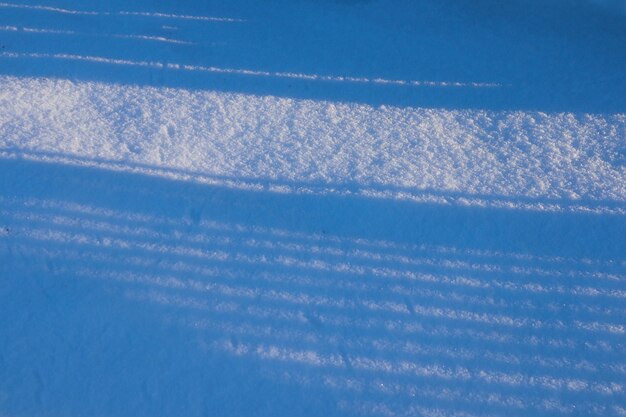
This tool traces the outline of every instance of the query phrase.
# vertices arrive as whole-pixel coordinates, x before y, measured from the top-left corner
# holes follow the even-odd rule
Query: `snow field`
[[[24,180],[9,174],[17,198],[3,199],[0,216],[9,227],[4,240],[2,269],[26,277],[43,276],[42,301],[30,303],[30,317],[4,327],[14,341],[25,325],[36,333],[41,319],[63,336],[74,328],[90,328],[91,337],[75,336],[81,348],[117,370],[115,357],[103,349],[112,344],[116,351],[136,342],[142,355],[171,355],[184,339],[194,342],[185,351],[192,359],[153,363],[152,367],[167,378],[141,395],[131,412],[145,412],[143,402],[164,395],[170,410],[185,410],[187,406],[210,407],[193,384],[210,387],[206,377],[169,377],[172,367],[197,366],[208,371],[212,363],[201,360],[219,355],[254,362],[261,375],[275,384],[302,387],[316,399],[333,399],[335,415],[496,414],[528,415],[534,413],[568,415],[577,410],[589,415],[619,415],[624,391],[624,301],[624,264],[609,260],[469,249],[424,243],[420,245],[383,240],[375,237],[348,238],[323,232],[333,221],[312,215],[322,207],[341,207],[342,201],[313,200],[303,203],[310,211],[300,211],[290,197],[272,193],[223,191],[156,179],[136,180],[122,172],[103,175],[97,170],[15,161],[11,172],[28,172],[38,179]],[[88,377],[102,371],[96,362],[81,370],[72,364],[47,363],[47,379],[42,404],[48,409],[87,412],[94,409],[90,402],[73,401],[69,407],[56,405],[53,399],[73,389],[86,394],[96,389],[114,397],[121,388]],[[110,322],[108,310],[112,301],[122,313],[141,317],[147,329],[164,327],[173,334],[155,346],[144,346],[134,321]],[[15,379],[9,393],[27,385],[29,365],[24,364],[21,351],[13,351],[14,362],[5,363]],[[386,215],[364,199],[342,216],[363,220]],[[227,415],[236,415],[229,407],[242,382],[226,379],[223,397],[213,398]],[[40,341],[48,357],[63,358],[74,348],[51,339]],[[82,312],[54,323],[44,318],[50,308]],[[190,398],[181,402],[161,389],[182,382]],[[418,212],[403,213],[384,203],[389,215],[408,225]],[[78,299],[65,299],[76,291],[74,281],[87,288],[89,309]],[[581,232],[585,238],[610,237],[614,245],[623,231],[596,230],[595,235]],[[131,367],[128,384],[146,379],[145,369]],[[260,387],[256,395],[273,404],[280,394]],[[290,402],[288,410],[303,415],[316,415],[320,408],[303,411]],[[17,399],[8,404],[35,411],[39,403],[25,404]],[[223,214],[222,206],[232,200],[237,210]],[[17,297],[25,290],[10,285]],[[533,222],[517,226],[538,229]],[[289,228],[261,226],[281,223]],[[127,342],[118,335],[130,331]],[[102,291],[108,297],[91,299]],[[576,221],[584,229],[584,216]],[[100,407],[114,413],[115,406]],[[420,227],[428,227],[428,215]],[[509,217],[502,220],[515,228]],[[598,252],[602,245],[589,245]],[[77,372],[77,381],[67,379]]]
[[[296,0],[201,2],[20,0],[0,3],[0,415],[21,416],[429,416],[626,416],[626,93],[626,34],[617,1],[444,1],[426,0],[320,1]]]

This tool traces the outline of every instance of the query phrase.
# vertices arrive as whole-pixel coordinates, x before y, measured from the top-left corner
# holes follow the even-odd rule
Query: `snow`
[[[626,1],[622,0],[590,0],[590,3],[596,6],[602,7],[613,12],[622,13],[626,12]]]
[[[626,198],[626,28],[619,2],[453,1],[232,1],[228,2],[66,1],[0,3],[0,414],[22,416],[122,415],[315,416],[478,416],[584,415],[619,416],[626,414]]]
[[[44,160],[63,158],[79,165],[126,164],[141,170],[165,170],[175,177],[198,174],[216,183],[257,183],[267,187],[330,189],[317,192],[348,192],[414,195],[456,193],[465,196],[470,204],[473,196],[498,196],[509,201],[512,208],[525,203],[519,198],[584,200],[581,205],[604,206],[626,199],[626,171],[623,159],[626,118],[624,114],[598,115],[581,115],[569,113],[511,112],[384,107],[374,108],[366,105],[148,87],[134,87],[55,80],[4,78],[0,92],[0,128],[5,156]]]

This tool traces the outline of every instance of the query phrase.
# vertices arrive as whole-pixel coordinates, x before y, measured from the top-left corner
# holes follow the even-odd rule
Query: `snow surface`
[[[15,416],[495,416],[626,416],[626,20],[619,1],[446,1],[201,1],[92,1],[0,2],[0,415]]]

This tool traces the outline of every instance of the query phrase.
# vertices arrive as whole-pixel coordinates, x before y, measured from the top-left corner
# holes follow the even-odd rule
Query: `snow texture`
[[[589,0],[594,5],[605,8],[605,9],[613,11],[620,13],[626,13],[626,1],[622,0]]]
[[[0,415],[21,416],[536,416],[626,416],[626,21],[619,1],[275,0],[266,2],[82,1],[25,1],[0,2]]]

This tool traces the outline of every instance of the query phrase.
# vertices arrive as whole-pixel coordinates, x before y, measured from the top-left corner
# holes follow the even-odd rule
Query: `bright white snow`
[[[319,192],[360,192],[375,195],[446,200],[446,193],[462,196],[467,204],[482,202],[487,195],[507,200],[510,207],[524,206],[534,202],[538,208],[562,209],[553,199],[563,199],[565,208],[576,202],[583,209],[608,208],[606,201],[621,202],[626,200],[626,116],[528,112],[506,112],[383,107],[315,101],[147,87],[134,87],[50,80],[4,78],[0,92],[0,133],[5,157],[24,157],[37,160],[62,160],[81,165],[105,166],[123,162],[127,169],[146,171],[162,169],[176,177],[198,176],[214,183],[255,183],[287,190],[330,188]]]

